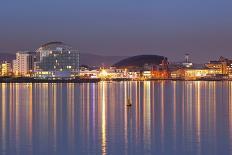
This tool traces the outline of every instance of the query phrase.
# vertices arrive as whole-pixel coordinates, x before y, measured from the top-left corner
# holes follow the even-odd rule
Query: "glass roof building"
[[[67,45],[62,42],[50,42],[48,43],[43,45],[38,49],[36,50],[36,54],[35,71],[69,71],[78,72],[79,70],[79,51],[77,50],[72,49],[71,47]]]

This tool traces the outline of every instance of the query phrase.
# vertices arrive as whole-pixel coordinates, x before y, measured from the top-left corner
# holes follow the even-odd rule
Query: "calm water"
[[[227,155],[232,154],[232,82],[180,82],[169,81],[165,82],[103,82],[96,84],[0,84],[0,155],[50,155],[95,154],[114,154],[118,155],[125,154],[137,155],[144,154],[148,154],[204,155]],[[129,108],[125,106],[129,97],[132,101],[133,106]]]

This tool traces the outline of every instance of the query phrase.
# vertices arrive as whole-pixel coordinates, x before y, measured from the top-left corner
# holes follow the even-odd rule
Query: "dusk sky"
[[[210,59],[216,59],[221,55],[232,58],[232,0],[7,0],[1,1],[0,10],[0,52],[15,52],[18,50],[34,50],[44,43],[51,41],[62,41],[73,46],[83,52],[105,55],[125,55],[148,54],[155,54],[167,56],[170,60],[181,60],[186,52],[190,53],[194,61],[207,61]]]

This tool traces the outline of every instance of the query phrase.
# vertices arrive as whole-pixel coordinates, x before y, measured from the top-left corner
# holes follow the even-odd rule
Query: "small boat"
[[[132,105],[132,103],[130,99],[128,97],[127,102],[127,107],[131,107]]]

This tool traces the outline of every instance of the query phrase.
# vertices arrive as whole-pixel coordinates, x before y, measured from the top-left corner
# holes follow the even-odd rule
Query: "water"
[[[232,154],[232,82],[185,82],[166,81],[148,82],[101,82],[97,84],[0,84],[0,155],[51,155],[96,154],[113,154],[117,155],[126,154],[136,155],[147,154],[168,155],[172,154],[177,155],[227,155]],[[132,107],[127,107],[128,97],[132,103]]]

